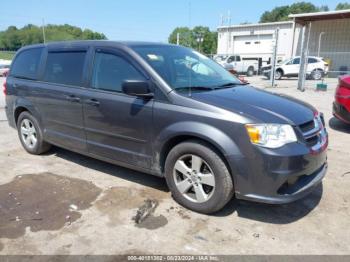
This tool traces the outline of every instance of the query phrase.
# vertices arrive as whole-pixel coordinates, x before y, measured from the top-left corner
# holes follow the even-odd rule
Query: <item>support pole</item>
[[[271,65],[271,70],[270,74],[271,86],[274,87],[275,83],[275,74],[277,58],[278,43],[279,35],[279,28],[276,28],[275,33],[275,42],[273,48],[272,58]]]
[[[292,45],[290,57],[291,59],[294,55],[294,51],[295,39],[296,23],[294,19],[293,23],[293,27],[292,31],[293,29],[292,41]]]
[[[298,90],[302,91],[303,93],[305,90],[305,82],[307,69],[308,61],[308,53],[309,43],[311,28],[311,22],[307,22],[307,24],[303,26],[302,39],[301,49],[300,66],[298,77]]]

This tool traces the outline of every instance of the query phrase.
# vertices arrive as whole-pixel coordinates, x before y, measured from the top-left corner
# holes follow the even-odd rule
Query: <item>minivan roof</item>
[[[107,46],[123,46],[130,47],[151,46],[161,46],[159,45],[168,46],[176,46],[172,44],[171,44],[156,42],[131,41],[122,41],[100,40],[77,40],[75,41],[65,41],[53,42],[30,45],[25,46],[20,49],[23,49],[40,47],[65,48],[79,46],[98,46],[102,44],[102,45]]]

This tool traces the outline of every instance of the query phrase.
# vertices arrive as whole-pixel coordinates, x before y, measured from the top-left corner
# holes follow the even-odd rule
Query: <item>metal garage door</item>
[[[254,35],[238,36],[234,36],[233,41],[233,49],[235,54],[254,54],[271,53],[273,35],[271,34],[266,34],[264,35]]]

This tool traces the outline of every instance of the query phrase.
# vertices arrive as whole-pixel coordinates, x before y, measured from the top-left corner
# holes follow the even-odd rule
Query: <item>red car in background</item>
[[[345,76],[339,77],[339,82],[336,91],[335,96],[335,100],[333,103],[333,115],[340,120],[346,123],[350,124],[350,75]]]

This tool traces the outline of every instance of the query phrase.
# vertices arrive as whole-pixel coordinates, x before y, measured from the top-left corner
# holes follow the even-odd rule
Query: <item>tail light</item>
[[[339,78],[339,82],[336,90],[335,99],[338,104],[340,104],[346,108],[346,110],[350,112],[350,76],[343,76]]]
[[[3,84],[3,92],[6,97],[7,94],[7,89],[6,78]]]

